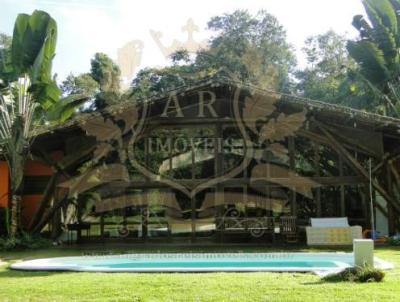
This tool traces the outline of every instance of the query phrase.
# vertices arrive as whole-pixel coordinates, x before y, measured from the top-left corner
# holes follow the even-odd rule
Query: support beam
[[[50,221],[55,214],[63,205],[67,203],[68,197],[68,195],[63,196],[65,197],[59,199],[55,201],[54,205],[46,212],[40,221],[32,230],[33,233],[39,233],[48,222],[50,222]]]
[[[382,214],[387,218],[388,218],[388,214],[386,209],[382,207],[379,203],[376,202],[376,196],[375,191],[374,189],[372,193],[373,197],[373,204],[374,208],[375,208],[379,209]],[[364,186],[364,190],[366,197],[367,195],[369,200],[369,188],[366,186]],[[369,219],[370,221],[370,218]]]
[[[39,206],[35,212],[29,225],[28,229],[31,230],[38,224],[45,211],[45,210],[49,205],[51,198],[54,194],[56,185],[59,177],[59,173],[58,172],[54,174],[53,174],[48,182],[44,191],[43,196],[40,202]]]
[[[373,166],[372,173],[374,174],[380,169],[384,166],[387,161],[391,161],[392,162],[400,158],[400,154],[394,155],[394,156],[389,153],[385,153],[380,162],[374,167]]]
[[[320,159],[319,148],[317,144],[313,144],[314,156],[314,167],[316,172],[316,176],[319,177],[320,177]],[[322,215],[321,195],[321,188],[319,187],[315,189],[316,193],[315,195],[315,199],[317,210],[317,217],[321,217]]]
[[[109,192],[109,194],[103,195],[101,196],[105,198],[118,196],[125,193],[127,189],[163,188],[170,188],[168,185],[160,181],[147,182],[142,180],[137,181],[132,181],[128,182],[124,181],[114,181],[97,187],[103,191]],[[318,177],[307,177],[308,180],[318,183],[322,186],[328,186],[353,185],[366,184],[367,182],[363,176],[345,176],[341,177],[337,176],[322,176]],[[269,186],[276,187],[276,183],[283,182],[286,178],[272,177],[267,179],[270,181],[267,184],[264,178],[260,179],[254,178],[245,178],[229,179],[214,186],[216,187],[220,186],[227,187],[236,187],[239,185],[251,185],[253,188]],[[181,184],[192,187],[196,186],[200,188],[208,188],[209,186],[204,186],[204,180],[200,179],[195,180],[186,179],[182,180],[179,180]],[[257,181],[261,181],[258,185]],[[289,183],[287,187],[291,187]]]
[[[358,188],[361,199],[362,204],[363,208],[363,212],[366,223],[366,228],[371,229],[371,214],[369,209],[370,209],[368,200],[369,200],[368,195],[364,194],[366,193],[365,187],[363,186],[360,187],[362,188],[358,187]],[[344,214],[343,216],[345,216]]]
[[[388,203],[387,205],[388,213],[388,227],[389,235],[394,235],[395,233],[396,226],[395,225],[396,216],[394,212],[393,207],[392,205]],[[394,190],[393,189],[392,175],[391,170],[389,164],[387,164],[386,167],[386,176],[387,186],[389,190],[389,192],[393,195]]]
[[[345,188],[344,184],[341,184],[340,187],[340,213],[342,217],[346,216],[346,212],[345,197]],[[339,173],[340,177],[343,177],[343,158],[339,153]]]
[[[334,148],[334,147],[330,141],[323,136],[317,133],[307,130],[301,129],[296,132],[297,136],[298,135],[308,139],[314,142],[326,145],[327,146]],[[348,148],[357,152],[366,153],[370,155],[372,155],[372,153],[370,152],[366,152],[365,149],[361,149],[354,145],[347,143],[342,144],[347,148]]]
[[[147,203],[147,200],[146,201],[146,205],[143,206],[141,210],[141,219],[142,233],[142,237],[143,241],[147,241],[148,235],[148,223],[149,211]],[[147,194],[144,194],[144,198],[147,199],[147,198]]]
[[[355,158],[344,148],[322,124],[317,123],[318,126],[324,134],[331,142],[335,147],[338,153],[343,156],[343,157],[355,170],[368,180],[369,180],[369,174]],[[374,178],[371,181],[374,188],[378,192],[384,197],[386,201],[392,205],[396,212],[400,214],[400,206],[399,204]]]
[[[398,171],[396,169],[394,165],[394,164],[393,160],[389,160],[388,163],[389,168],[396,182],[397,188],[400,188],[400,175]]]
[[[368,202],[369,198],[366,198],[370,195],[365,196],[361,187],[359,186],[357,186],[357,189],[360,195],[361,199],[362,210],[363,216],[364,217],[366,222],[368,222],[369,221],[371,216],[370,213],[370,202]]]
[[[34,156],[34,159],[40,161],[41,161],[50,166],[56,171],[59,173],[63,174],[64,176],[68,178],[70,177],[68,173],[62,168],[58,162],[54,160],[44,151],[40,149],[38,149],[37,152],[38,154]]]
[[[291,135],[288,139],[288,143],[289,161],[289,166],[291,171],[295,171],[295,138]],[[297,210],[296,191],[293,189],[291,189],[290,194],[291,208],[291,212],[293,216],[297,216]]]

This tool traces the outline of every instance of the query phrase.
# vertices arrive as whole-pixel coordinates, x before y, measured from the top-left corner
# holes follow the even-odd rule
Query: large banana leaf
[[[29,90],[30,94],[31,92],[33,96],[33,98],[36,102],[40,103],[41,107],[46,110],[50,108],[56,104],[59,100],[61,94],[60,90],[54,81],[52,81],[47,83],[45,82],[37,82],[32,84]]]
[[[364,0],[363,3],[365,7],[368,17],[373,27],[372,35],[374,36],[374,40],[378,43],[379,47],[383,52],[389,64],[397,63],[398,59],[398,51],[397,53],[398,45],[397,41],[398,39],[398,23],[397,14],[394,8],[389,0]]]
[[[365,78],[377,86],[384,85],[386,80],[390,78],[390,73],[386,66],[385,58],[383,52],[373,43],[364,39],[359,41],[348,41],[347,46],[349,53],[357,62],[360,66],[361,72]]]
[[[393,35],[397,35],[398,29],[398,22],[395,9],[392,5],[390,0],[378,0],[380,1],[372,0],[364,0],[363,3],[366,9],[366,12],[374,28],[379,27],[383,27],[387,28],[389,32]]]
[[[399,14],[400,10],[400,1],[398,0],[390,0],[391,5],[392,5],[395,12],[396,12],[397,22],[397,32],[400,33],[400,18]],[[400,37],[398,34],[397,39],[397,44],[400,45]]]
[[[57,28],[55,20],[49,16],[46,12],[35,10],[32,15],[22,14],[18,15],[15,23],[11,51],[11,62],[16,75],[29,74],[32,85],[30,91],[33,95],[35,101],[39,102],[44,109],[47,109],[57,102],[60,96],[60,92],[57,86],[51,76],[52,59],[54,59],[57,35]]]
[[[12,63],[17,73],[20,74],[29,73],[33,83],[36,81],[42,81],[47,82],[51,81],[51,66],[52,60],[55,54],[55,50],[57,35],[57,28],[55,20],[50,17],[46,12],[35,10],[31,15],[23,14],[19,14],[16,20],[14,28],[12,44]]]
[[[352,25],[358,30],[362,39],[372,39],[373,37],[371,36],[372,32],[372,28],[362,15],[357,15],[353,17]]]
[[[46,121],[60,123],[64,122],[72,116],[75,112],[77,107],[85,103],[89,98],[84,95],[70,95],[61,99],[50,108],[46,113]]]

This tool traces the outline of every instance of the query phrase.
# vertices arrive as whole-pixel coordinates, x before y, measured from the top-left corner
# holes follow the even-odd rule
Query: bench
[[[311,226],[306,226],[307,245],[352,245],[354,239],[362,239],[362,230],[361,226],[351,226],[349,225],[347,217],[342,217],[334,218],[310,218]]]

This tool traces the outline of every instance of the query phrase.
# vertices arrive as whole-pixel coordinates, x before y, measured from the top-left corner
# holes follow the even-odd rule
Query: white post
[[[366,266],[372,267],[374,266],[373,259],[374,241],[370,239],[354,239],[353,244],[354,262],[355,266],[363,267]]]

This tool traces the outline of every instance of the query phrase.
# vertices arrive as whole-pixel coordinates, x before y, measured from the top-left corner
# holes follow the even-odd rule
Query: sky
[[[187,33],[182,31],[182,27],[187,23],[188,19],[192,19],[200,31],[194,33],[194,40],[199,43],[206,40],[212,33],[206,30],[207,21],[214,16],[232,12],[237,9],[246,9],[253,13],[263,9],[275,16],[287,31],[287,40],[295,48],[300,68],[305,65],[305,61],[301,49],[306,38],[311,35],[320,34],[332,29],[341,34],[345,34],[350,38],[356,37],[357,33],[351,24],[353,16],[357,14],[364,14],[364,10],[360,0],[203,0],[199,1],[187,0],[145,0],[140,1],[128,0],[0,0],[0,31],[11,35],[15,19],[18,13],[32,13],[34,9],[46,10],[58,23],[58,40],[56,54],[52,71],[58,74],[58,79],[62,81],[70,72],[77,74],[90,71],[90,60],[96,52],[104,52],[116,61],[118,57],[118,49],[131,41],[136,41],[137,45],[142,45],[141,52],[136,55],[137,66],[135,72],[144,67],[165,66],[168,62],[150,31],[158,32],[162,35],[158,39],[163,46],[170,46],[174,40],[185,42],[187,38]]]

